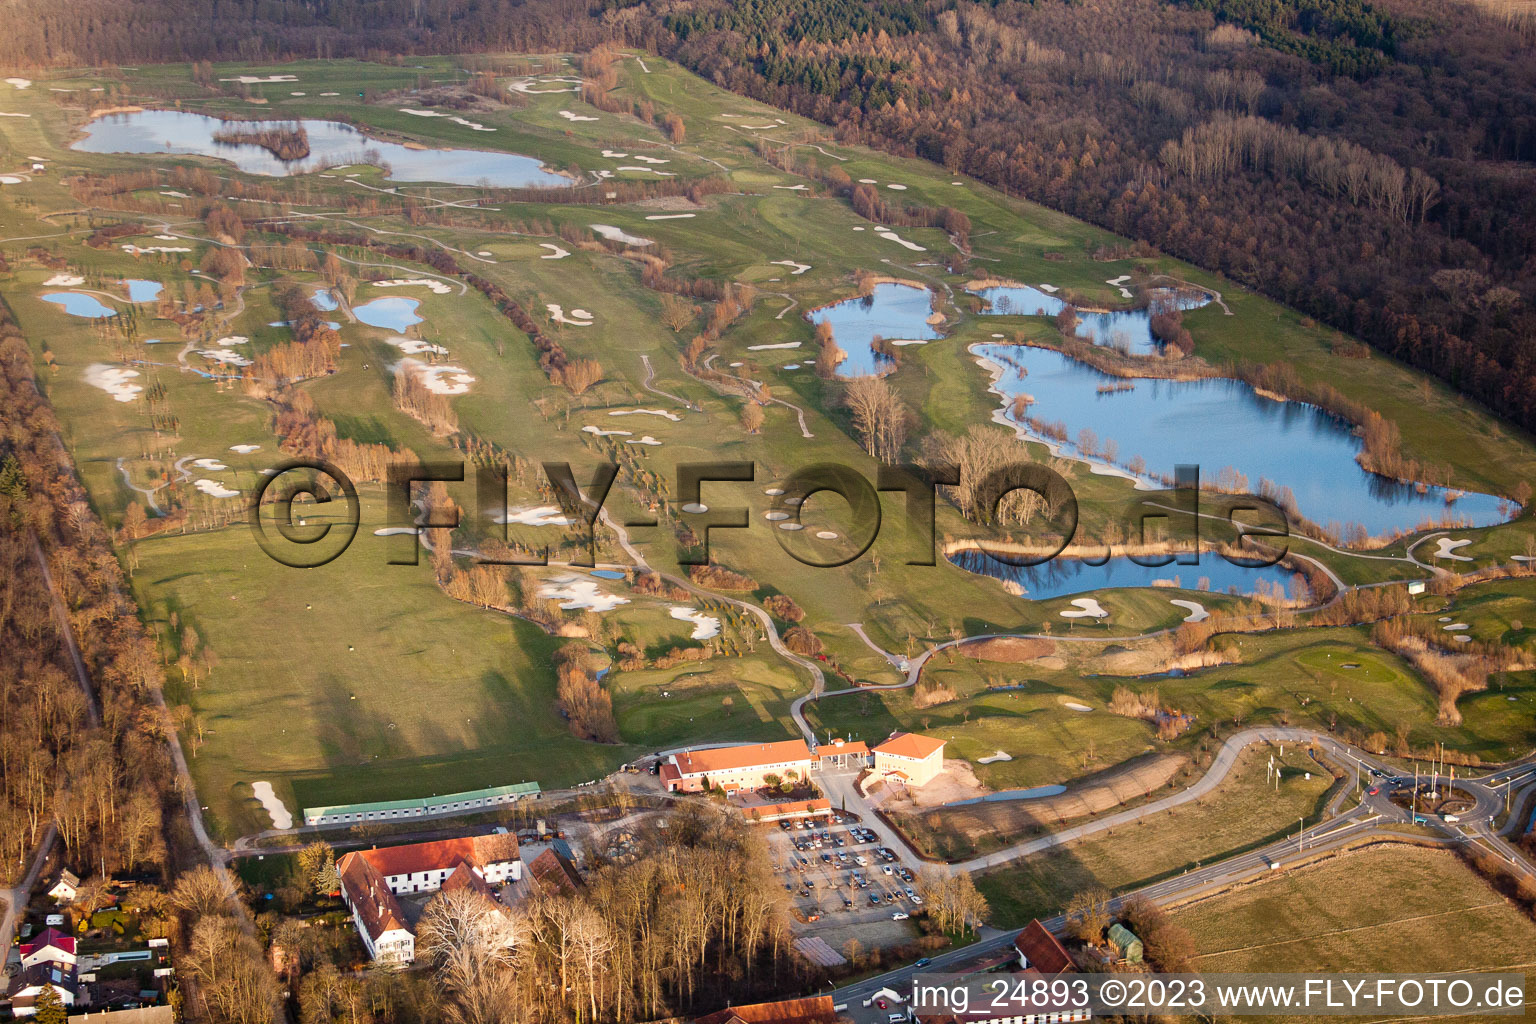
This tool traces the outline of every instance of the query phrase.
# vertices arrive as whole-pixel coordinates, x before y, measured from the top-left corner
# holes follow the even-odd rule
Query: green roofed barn
[[[393,820],[465,813],[513,803],[524,797],[537,795],[541,789],[536,781],[436,796],[305,808],[303,814],[305,825],[347,824],[368,821]]]

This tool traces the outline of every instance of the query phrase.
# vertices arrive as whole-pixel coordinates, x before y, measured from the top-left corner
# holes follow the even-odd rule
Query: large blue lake
[[[303,160],[283,161],[258,145],[219,143],[211,136],[227,123],[217,118],[179,111],[151,110],[105,115],[83,126],[86,135],[71,147],[78,151],[97,153],[201,155],[227,161],[246,173],[276,176],[310,173],[326,166],[378,159],[389,165],[389,179],[410,182],[423,181],[502,187],[564,187],[572,184],[571,179],[544,169],[539,160],[517,154],[468,149],[416,149],[372,138],[361,131],[341,122],[305,119],[300,121],[309,137],[311,154]]]
[[[1324,526],[1361,524],[1373,535],[1439,522],[1448,516],[1477,527],[1505,521],[1508,510],[1496,496],[1467,492],[1448,505],[1444,489],[1397,484],[1365,471],[1354,461],[1361,444],[1348,425],[1310,405],[1264,398],[1243,382],[1222,378],[1181,381],[1113,378],[1051,349],[980,343],[970,349],[1001,371],[993,389],[1002,395],[1005,417],[1038,438],[1043,436],[1034,426],[1019,421],[1012,403],[1017,394],[1033,398],[1024,417],[1052,426],[1067,440],[1052,440],[1061,453],[1102,462],[1111,441],[1115,449],[1113,461],[1123,467],[1140,455],[1148,473],[1171,477],[1177,464],[1198,464],[1202,481],[1214,481],[1228,466],[1247,476],[1250,491],[1258,492],[1263,479],[1290,490],[1302,515]],[[1101,392],[1100,387],[1125,384],[1131,389]],[[1087,439],[1096,451],[1085,453],[1080,442]]]
[[[116,315],[117,310],[105,305],[94,296],[78,292],[60,292],[41,295],[42,300],[62,307],[68,314],[84,318],[102,318]]]
[[[374,299],[368,302],[354,307],[353,314],[360,321],[368,325],[402,332],[412,325],[423,322],[423,318],[416,313],[420,300],[396,296],[388,296]]]
[[[949,560],[961,569],[1017,584],[1029,600],[1044,600],[1118,587],[1137,588],[1157,586],[1231,594],[1251,595],[1263,586],[1285,594],[1295,571],[1278,566],[1251,568],[1235,565],[1216,553],[1204,552],[1198,565],[1144,566],[1125,556],[1111,557],[1098,566],[1076,558],[1059,557],[1036,566],[1016,567],[974,550],[963,550],[948,555]]]
[[[845,300],[812,312],[807,317],[814,323],[830,322],[837,345],[848,354],[835,370],[839,377],[851,378],[885,372],[894,364],[892,359],[875,351],[870,347],[876,337],[892,340],[928,341],[941,336],[925,322],[930,313],[930,293],[926,289],[894,283],[884,283],[876,286],[871,296]]]
[[[1112,347],[1131,354],[1144,355],[1158,353],[1162,347],[1151,335],[1150,320],[1153,313],[1166,310],[1186,310],[1199,308],[1211,302],[1210,294],[1193,290],[1152,289],[1149,294],[1150,304],[1147,308],[1118,311],[1078,311],[1077,335],[1096,344]],[[1034,315],[1054,317],[1065,307],[1065,300],[1030,286],[994,286],[973,292],[988,301],[987,315]]]

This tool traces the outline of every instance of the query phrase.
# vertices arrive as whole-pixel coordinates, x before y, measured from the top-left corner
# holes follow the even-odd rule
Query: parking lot
[[[902,862],[896,851],[883,846],[876,835],[851,819],[839,821],[836,817],[765,825],[779,880],[791,894],[794,906],[804,920],[842,925],[879,920],[903,920],[922,904],[917,894],[914,871]]]

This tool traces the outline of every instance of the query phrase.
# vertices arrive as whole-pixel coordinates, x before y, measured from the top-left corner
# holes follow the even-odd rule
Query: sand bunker
[[[860,183],[865,184],[874,184],[878,183],[877,179],[869,178],[862,178],[858,179]]]
[[[815,535],[818,539],[825,540],[831,540],[836,539],[840,536],[836,532],[828,530],[821,531],[818,531]]]
[[[701,514],[708,511],[708,506],[700,502],[689,502],[681,505],[681,511],[692,514]]]
[[[421,531],[419,527],[390,527],[375,529],[374,536],[387,537],[401,535],[419,535]]]
[[[0,185],[11,185],[22,184],[24,179],[15,176],[7,175],[0,175]]]
[[[1041,283],[1037,286],[1039,289],[1048,293],[1054,293],[1058,291],[1058,287],[1050,284]]]
[[[264,77],[245,75],[228,78],[221,78],[220,81],[227,82],[235,82],[243,84],[256,84],[298,82],[297,76],[289,74],[275,74]]]
[[[181,247],[159,246],[142,247],[129,243],[125,243],[120,246],[123,251],[132,255],[155,253],[188,253],[193,250],[189,247]]]
[[[8,84],[12,85],[15,89],[24,89],[29,88],[32,84],[31,80],[18,77],[10,77],[3,80]]]
[[[204,478],[194,481],[194,486],[205,494],[217,498],[231,498],[238,497],[241,492],[226,487],[219,483],[209,479]]]
[[[908,186],[896,183],[889,183],[886,187],[892,190],[903,191],[907,190]]]
[[[563,109],[558,112],[560,116],[572,122],[594,122],[600,119],[594,116],[580,115],[568,110]]]
[[[262,805],[271,819],[274,828],[284,830],[292,828],[293,824],[292,814],[275,794],[271,783],[266,781],[259,781],[253,784],[253,793],[255,797]]]
[[[795,185],[774,185],[773,188],[777,189],[795,191],[803,191],[808,190],[809,186],[804,184],[797,184]]]
[[[918,244],[902,238],[893,231],[885,230],[877,230],[877,234],[881,237],[887,240],[896,242],[901,245],[910,250],[920,252],[927,251],[925,247]]]
[[[634,444],[650,446],[659,446],[664,443],[648,434],[636,439],[629,439],[624,442],[626,444]]]
[[[1456,550],[1471,543],[1471,539],[1463,539],[1455,540],[1443,537],[1437,540],[1437,547],[1431,556],[1437,559],[1444,559],[1471,562],[1472,558],[1464,555],[1456,554]]]
[[[242,367],[252,365],[252,360],[236,352],[225,349],[213,349],[209,350],[198,350],[198,354],[204,358],[221,364]]]
[[[671,160],[666,158],[658,158],[640,154],[636,154],[633,158],[644,163],[655,165],[667,164]]]
[[[80,276],[72,275],[65,273],[60,273],[54,275],[44,282],[44,286],[55,287],[74,287],[83,284],[85,279]]]
[[[664,214],[648,215],[645,219],[649,221],[659,221],[677,219],[689,219],[693,218],[697,215],[693,213],[677,213],[675,214]]]
[[[1208,612],[1200,602],[1180,599],[1169,599],[1171,604],[1187,610],[1189,614],[1185,616],[1182,621],[1190,623],[1201,622],[1210,616]]]
[[[1468,630],[1469,624],[1462,622],[1457,622],[1443,626],[1444,631],[1453,632]]]
[[[986,757],[978,758],[976,763],[983,764],[1011,761],[1012,759],[1011,755],[1001,750],[997,750],[994,754]]]
[[[666,410],[656,409],[637,408],[629,410],[613,410],[607,414],[612,417],[635,415],[645,415],[661,417],[677,423],[681,419],[679,415]]]
[[[191,464],[207,471],[223,471],[228,469],[228,466],[211,458],[199,458],[194,460]]]
[[[775,510],[770,510],[764,513],[765,520],[776,522],[790,519],[789,513]]]
[[[770,261],[772,265],[780,265],[792,268],[792,276],[798,276],[812,269],[812,265],[800,263],[796,261],[785,259],[787,260]]]
[[[230,450],[240,454],[249,454],[260,449],[262,445],[246,443],[244,444],[238,444],[230,446]]]
[[[719,619],[686,606],[675,606],[670,608],[670,616],[674,619],[692,622],[695,627],[690,635],[690,639],[699,640],[708,639],[719,635],[721,623]]]
[[[582,428],[582,432],[589,433],[599,437],[610,436],[632,436],[632,431],[620,429],[606,429],[593,425],[587,425]]]
[[[632,235],[615,226],[604,224],[590,224],[590,228],[602,237],[610,240],[619,241],[631,246],[648,246],[653,244],[653,240]]]
[[[1071,601],[1076,608],[1072,610],[1064,610],[1059,613],[1061,617],[1070,618],[1083,618],[1087,617],[1098,618],[1108,617],[1108,613],[1095,598],[1078,598]]]
[[[140,385],[131,383],[132,379],[140,376],[139,371],[97,363],[87,367],[83,376],[84,382],[106,392],[119,402],[131,402],[145,389]]]
[[[381,281],[369,282],[375,287],[383,288],[413,286],[421,286],[429,288],[435,294],[449,294],[452,290],[451,286],[441,281],[421,278],[414,279],[393,279]]]
[[[630,154],[623,152],[613,151],[605,148],[601,151],[601,155],[605,158],[611,159],[626,158]]]
[[[1064,701],[1063,706],[1071,710],[1082,713],[1091,712],[1094,708],[1074,701]]]
[[[466,394],[477,379],[464,368],[452,365],[430,365],[411,358],[401,360],[400,367],[415,375],[419,381],[427,390],[440,395],[451,396]]]
[[[552,243],[539,243],[541,247],[551,250],[549,254],[543,255],[541,259],[561,259],[570,255],[570,252]]]
[[[584,314],[584,311],[572,309],[572,317],[566,317],[561,305],[550,303],[546,307],[553,321],[557,323],[581,327],[592,326],[593,319],[576,319],[577,314]]]
[[[448,354],[448,350],[442,346],[421,340],[398,335],[394,335],[385,339],[387,343],[396,348],[406,355],[412,355],[431,354],[444,355]]]
[[[748,351],[761,351],[776,350],[797,349],[803,344],[799,341],[790,342],[773,344],[765,344],[748,346]]]
[[[0,117],[29,118],[33,115],[28,113],[10,112],[0,112]]]
[[[629,603],[629,599],[603,590],[588,577],[560,576],[545,582],[537,592],[537,596],[558,601],[561,610],[590,610],[598,612],[610,611],[619,606]]]
[[[559,507],[547,505],[519,508],[508,508],[501,513],[492,517],[495,522],[506,525],[545,526],[566,526],[571,524],[572,520],[563,514]]]
[[[1132,299],[1133,295],[1130,290],[1124,287],[1124,282],[1131,280],[1129,275],[1122,275],[1112,279],[1107,279],[1105,283],[1117,288],[1122,298]]]

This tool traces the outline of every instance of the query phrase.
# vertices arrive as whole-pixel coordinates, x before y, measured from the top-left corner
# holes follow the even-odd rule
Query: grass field
[[[1281,759],[1274,747],[1248,746],[1218,790],[1200,800],[1140,819],[1136,823],[1050,851],[977,878],[977,885],[991,906],[991,925],[1016,928],[1060,912],[1074,893],[1098,886],[1113,892],[1123,892],[1268,843],[1296,830],[1300,819],[1315,822],[1335,782],[1330,775],[1320,772],[1303,750],[1291,747]],[[1284,767],[1279,791],[1266,784],[1266,765],[1272,752]]]
[[[790,594],[838,668],[860,682],[895,684],[901,675],[847,627],[858,622],[880,648],[905,656],[961,634],[1032,630],[1101,640],[1057,668],[935,661],[929,671],[956,699],[917,709],[909,691],[830,698],[809,710],[816,728],[877,739],[893,728],[934,730],[968,760],[1006,749],[1016,758],[977,769],[996,788],[1062,781],[1159,747],[1143,722],[1064,709],[1063,698],[1102,708],[1117,684],[1159,688],[1165,702],[1197,716],[1185,749],[1220,723],[1276,721],[1410,733],[1495,759],[1532,746],[1530,673],[1517,673],[1463,702],[1464,726],[1438,729],[1431,692],[1404,663],[1371,647],[1365,631],[1307,630],[1240,638],[1241,662],[1153,683],[1110,665],[1119,638],[1178,626],[1184,614],[1166,590],[1103,591],[1107,622],[1062,619],[1069,600],[1027,601],[946,563],[910,566],[899,493],[883,496],[883,527],[868,555],[840,569],[810,569],[785,552],[786,537],[765,520],[768,486],[810,463],[841,462],[873,479],[876,467],[855,442],[841,384],[816,377],[809,308],[853,294],[856,271],[875,271],[956,291],[966,278],[937,262],[953,248],[939,229],[901,228],[922,254],[883,238],[840,197],[764,161],[757,144],[793,145],[797,158],[873,180],[886,197],[961,209],[973,222],[974,270],[1025,281],[1050,281],[1099,302],[1119,301],[1108,277],[1163,273],[1221,291],[1234,316],[1209,306],[1186,319],[1206,359],[1286,360],[1308,381],[1329,381],[1399,422],[1407,455],[1455,465],[1459,484],[1508,492],[1536,471],[1536,451],[1527,439],[1387,359],[1339,360],[1330,335],[1286,310],[1172,259],[1095,260],[1114,235],[926,164],[832,142],[824,127],[724,92],[660,59],[621,62],[619,91],[683,115],[687,141],[673,146],[650,124],[585,105],[572,91],[528,94],[525,106],[484,104],[468,116],[492,132],[409,113],[413,88],[456,85],[481,67],[511,77],[520,57],[424,58],[412,68],[343,61],[300,61],[274,68],[216,64],[214,78],[285,73],[299,81],[203,89],[184,64],[144,68],[133,80],[147,101],[212,112],[346,119],[391,142],[509,150],[538,157],[546,167],[633,181],[728,179],[724,194],[623,204],[506,202],[449,208],[472,188],[392,184],[374,167],[347,176],[245,179],[219,161],[175,155],[88,155],[67,148],[89,111],[45,86],[3,94],[18,117],[0,119],[9,153],[39,156],[49,169],[0,189],[0,247],[15,270],[3,283],[96,507],[114,528],[142,487],[199,511],[194,530],[138,543],[135,585],[149,619],[193,624],[218,663],[195,688],[177,679],[173,697],[196,714],[184,735],[213,825],[227,836],[266,826],[248,785],[265,778],[293,805],[413,795],[533,778],[548,787],[589,780],[641,751],[695,741],[792,735],[788,706],[810,680],[759,642],[738,656],[741,627],[726,622],[725,653],[707,662],[606,676],[624,743],[601,747],[571,739],[556,706],[549,656],[557,641],[526,623],[449,600],[425,570],[381,565],[382,496],[366,488],[360,541],[337,563],[301,574],[259,557],[233,498],[208,497],[175,478],[192,458],[228,466],[190,474],[248,494],[279,454],[270,404],[189,370],[206,365],[152,305],[138,306],[139,385],[163,391],[177,429],[156,434],[143,401],[117,402],[84,379],[93,364],[119,365],[130,347],[110,330],[39,300],[59,262],[102,302],[127,309],[121,279],[150,277],[181,295],[211,244],[192,199],[155,186],[137,191],[138,212],[84,214],[64,183],[70,174],[201,167],[219,175],[229,204],[256,218],[235,192],[248,179],[279,190],[290,210],[337,230],[440,247],[528,308],[573,356],[600,361],[604,379],[580,397],[549,385],[525,336],[475,291],[358,287],[357,304],[389,294],[419,300],[410,338],[438,345],[476,380],[452,405],[462,430],[530,462],[571,461],[580,480],[594,462],[618,455],[669,480],[680,463],[739,460],[756,465],[752,483],[705,483],[705,504],[746,508],[749,528],[711,531],[714,559],[758,580],[752,599]],[[652,241],[676,275],[753,283],[758,300],[716,343],[714,365],[759,380],[801,411],[769,404],[761,434],[741,427],[742,400],[718,394],[688,372],[681,350],[706,322],[704,302],[691,324],[669,328],[637,262],[545,232],[608,224]],[[394,332],[360,324],[342,309],[339,372],[300,385],[345,438],[387,444],[423,459],[454,459],[459,451],[393,402]],[[1002,328],[951,303],[946,337],[908,349],[891,381],[914,414],[913,438],[989,423],[998,402],[966,348]],[[246,357],[288,342],[272,293],[281,281],[321,286],[318,272],[249,269],[238,310],[223,310],[215,335],[244,335]],[[1479,638],[1527,644],[1531,587],[1519,582],[1474,588],[1452,605]],[[1101,536],[1145,497],[1126,481],[1067,464],[1086,536]],[[656,652],[689,639],[660,601],[637,599],[608,614],[609,632]],[[1352,584],[1422,577],[1397,543],[1366,559],[1296,542]],[[1470,569],[1526,552],[1534,532],[1531,519],[1465,533]],[[657,526],[629,528],[654,567],[681,573],[672,524],[687,516],[664,506]],[[140,220],[144,234],[114,241],[191,250],[137,255],[80,244],[103,221]],[[353,276],[422,277],[428,269],[343,246]],[[382,214],[368,204],[389,188],[454,221]],[[839,498],[810,501],[805,520],[847,535],[855,531]],[[473,544],[490,530],[468,482],[450,489],[470,514],[458,537]],[[608,504],[625,518],[642,510],[639,491],[620,484]],[[939,504],[939,540],[972,531],[946,503]],[[548,306],[590,313],[591,327],[553,323]],[[518,482],[513,503],[546,504],[534,478]],[[1039,319],[1011,318],[1031,337],[1051,333]],[[1014,455],[1042,460],[1043,445],[1015,442]],[[513,536],[540,544],[553,532],[542,526]],[[57,83],[87,89],[98,81],[83,74]],[[635,153],[666,162],[633,171]],[[1213,612],[1234,602],[1202,593]],[[575,65],[562,58],[549,89]]]
[[[1452,853],[1402,846],[1382,846],[1290,870],[1175,912],[1174,920],[1192,932],[1198,952],[1189,969],[1201,972],[1341,972],[1350,973],[1527,972],[1536,935],[1536,922],[1497,893]]]

